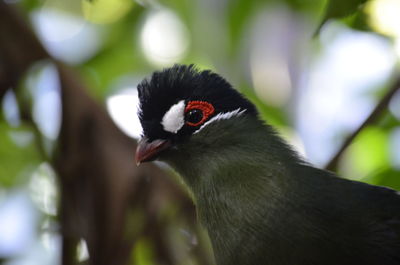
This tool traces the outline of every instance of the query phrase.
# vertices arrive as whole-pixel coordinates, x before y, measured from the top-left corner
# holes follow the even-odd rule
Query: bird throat
[[[293,157],[292,161],[297,160],[296,156],[290,148],[281,148],[287,146],[275,133],[272,128],[255,119],[246,119],[239,117],[234,120],[227,120],[208,127],[172,152],[168,154],[166,160],[181,176],[193,195],[197,210],[199,220],[208,231],[215,252],[222,256],[235,256],[228,252],[234,250],[253,236],[251,231],[262,225],[279,206],[285,194],[283,190],[285,178],[288,174],[283,166],[288,158]]]

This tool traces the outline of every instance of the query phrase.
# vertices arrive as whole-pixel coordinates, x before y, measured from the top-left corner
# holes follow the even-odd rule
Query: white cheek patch
[[[182,100],[177,103],[171,106],[169,110],[165,113],[162,119],[161,123],[165,131],[171,132],[172,133],[176,133],[183,127],[184,123],[184,115],[185,105],[184,100]]]
[[[199,132],[208,125],[214,122],[221,120],[226,120],[231,118],[235,116],[239,116],[243,114],[246,110],[242,110],[239,108],[237,109],[229,112],[221,113],[218,114],[206,122],[197,130],[192,134],[195,134]]]

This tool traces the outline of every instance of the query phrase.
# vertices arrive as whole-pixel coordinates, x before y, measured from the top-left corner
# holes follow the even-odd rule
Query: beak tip
[[[138,167],[141,163],[145,162],[152,161],[157,158],[158,154],[164,150],[169,148],[171,145],[170,141],[166,140],[161,140],[161,139],[150,142],[147,141],[147,138],[142,138],[139,142],[136,151],[135,158],[136,164]]]
[[[141,164],[142,160],[139,156],[138,151],[137,149],[136,151],[135,158],[135,162],[136,166],[139,166]]]

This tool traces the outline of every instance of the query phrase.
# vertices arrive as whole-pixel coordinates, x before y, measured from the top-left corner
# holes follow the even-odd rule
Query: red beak
[[[152,161],[156,159],[159,153],[165,150],[171,146],[171,141],[167,140],[158,139],[148,143],[148,139],[144,136],[138,143],[135,156],[136,164],[139,165],[144,162]]]

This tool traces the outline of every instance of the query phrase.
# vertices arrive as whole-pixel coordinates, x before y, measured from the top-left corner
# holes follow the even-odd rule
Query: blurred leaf
[[[389,169],[387,170],[381,174],[381,177],[379,181],[375,183],[377,184],[375,185],[380,185],[393,188],[393,189],[400,190],[400,170]]]
[[[291,127],[286,117],[282,111],[282,109],[274,108],[265,104],[264,102],[260,100],[258,96],[256,95],[252,89],[248,88],[240,90],[253,104],[255,104],[260,113],[261,118],[266,121],[273,126],[282,127],[282,126],[287,127],[287,126]],[[244,87],[246,86],[241,86]]]
[[[352,19],[351,23],[348,23],[349,26],[357,30],[364,31],[373,31],[368,23],[368,17],[365,12],[356,12]]]
[[[327,3],[323,18],[316,31],[314,35],[318,35],[322,27],[328,20],[333,19],[342,18],[350,15],[356,12],[360,7],[362,5],[368,1],[369,0],[329,0],[328,5]]]
[[[380,120],[377,124],[380,128],[388,132],[389,131],[399,126],[400,124],[399,120],[391,113],[388,111]]]
[[[42,3],[42,1],[38,0],[23,0],[19,2],[20,6],[27,11],[32,11],[34,9],[39,7]]]
[[[28,127],[22,126],[13,129],[4,122],[0,123],[0,186],[12,187],[20,182],[24,176],[24,172],[34,169],[39,162],[40,161],[39,156],[34,144],[34,136],[32,131]]]
[[[180,17],[183,21],[185,25],[191,29],[193,29],[193,25],[192,23],[195,16],[197,5],[196,1],[188,0],[160,0],[161,3],[170,9]]]
[[[228,28],[230,36],[231,52],[232,56],[236,52],[238,47],[241,42],[241,38],[246,25],[250,22],[252,17],[255,12],[259,10],[260,3],[264,3],[269,1],[253,0],[254,1],[245,0],[235,0],[229,2],[228,13]]]
[[[112,23],[116,21],[128,13],[134,5],[134,1],[130,0],[95,0],[97,1],[82,0],[82,6],[84,17],[88,20],[94,23],[101,23],[99,24],[108,23]]]
[[[388,142],[387,131],[383,130],[379,127],[366,127],[355,140],[342,159],[347,169],[346,175],[351,178],[361,179],[360,178],[368,179],[375,174],[383,169],[388,168],[390,164]]]
[[[121,42],[118,48],[112,49],[103,50],[101,54],[89,62],[83,70],[88,72],[84,73],[84,74],[94,95],[98,98],[105,98],[109,91],[109,87],[112,81],[116,79],[122,75],[130,73],[134,68],[134,62],[138,60],[133,53],[133,46],[130,40],[125,42]]]
[[[125,18],[113,24],[109,25],[108,31],[108,35],[102,49],[98,52],[99,53],[80,68],[91,89],[92,94],[101,99],[105,97],[109,92],[108,90],[111,83],[122,75],[128,74],[137,71],[144,71],[146,63],[140,48],[138,39],[134,39],[139,36],[139,29],[138,25],[144,9],[138,5],[136,5],[132,12]]]
[[[140,265],[153,265],[154,263],[154,255],[151,242],[145,239],[141,239],[136,242],[133,252],[132,260],[131,264]]]
[[[302,11],[307,13],[311,13],[318,14],[324,6],[325,2],[324,0],[285,0],[288,5],[295,11]]]
[[[54,9],[56,9],[63,12],[66,12],[80,16],[81,16],[81,5],[80,0],[64,1],[66,0],[47,0],[45,1],[41,1],[42,7]]]
[[[392,188],[396,190],[400,190],[400,170],[396,170],[391,168],[389,168],[363,179],[362,180],[368,183],[375,185],[383,186]]]

